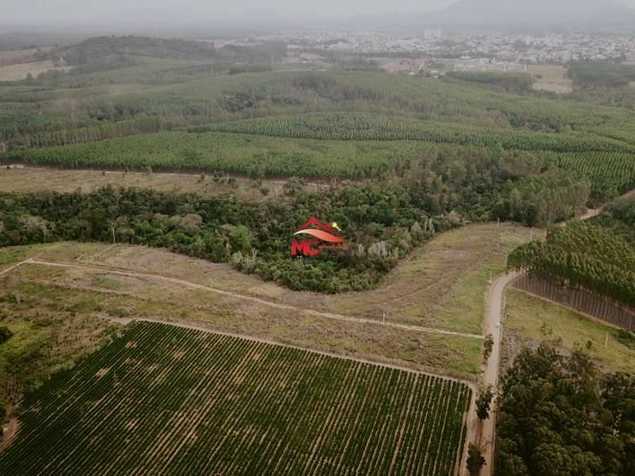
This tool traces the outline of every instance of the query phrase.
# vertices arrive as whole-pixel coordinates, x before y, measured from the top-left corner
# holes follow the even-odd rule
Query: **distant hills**
[[[620,29],[635,30],[635,10],[627,7],[615,0],[460,0],[443,10],[426,15],[425,23],[443,26],[472,27],[500,27],[508,29],[582,29],[589,31]]]

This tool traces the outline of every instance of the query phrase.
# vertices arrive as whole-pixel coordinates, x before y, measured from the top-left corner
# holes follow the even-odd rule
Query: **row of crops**
[[[454,381],[274,345],[154,323],[132,323],[126,333],[91,356],[74,369],[60,374],[30,398],[15,443],[0,456],[0,474],[24,475],[37,474],[344,474],[453,474],[464,441],[463,419],[472,395],[468,386]]]
[[[428,143],[302,140],[229,133],[190,133],[176,131],[116,138],[110,140],[55,147],[11,151],[5,160],[35,165],[65,168],[102,168],[142,170],[217,171],[254,177],[296,176],[301,177],[338,177],[358,179],[379,176],[394,169],[400,162],[429,154],[439,147]]]
[[[155,134],[138,135],[88,143],[36,149],[17,150],[10,153],[4,160],[36,165],[66,168],[101,168],[143,170],[213,171],[257,177],[295,176],[302,177],[335,177],[361,179],[389,174],[415,160],[437,157],[441,154],[459,155],[468,158],[483,152],[484,148],[437,144],[421,141],[353,141],[280,138],[247,134],[214,132],[192,133],[172,131]],[[635,187],[635,154],[615,152],[581,152],[577,153],[548,153],[549,164],[562,168],[590,181],[594,197],[602,199],[615,196]]]
[[[604,227],[582,222],[578,222],[550,231],[545,241],[535,241],[517,248],[510,254],[508,262],[511,268],[526,270],[536,275],[560,282],[574,288],[583,288],[612,298],[627,305],[635,306],[635,251],[631,243]]]
[[[553,163],[559,167],[572,172],[578,176],[588,179],[591,184],[593,195],[600,198],[611,198],[630,190],[635,189],[635,155],[631,154],[615,153],[587,152],[574,154],[562,154],[553,156]]]
[[[490,146],[499,145],[507,149],[534,151],[576,152],[591,151],[633,151],[633,146],[618,140],[596,136],[592,138],[585,135],[570,133],[534,133],[517,129],[496,129],[433,121],[420,121],[410,118],[391,117],[378,114],[362,113],[322,113],[320,114],[305,114],[301,116],[254,119],[214,124],[193,130],[204,130],[222,132],[245,133],[279,137],[346,140],[412,140],[463,145]]]

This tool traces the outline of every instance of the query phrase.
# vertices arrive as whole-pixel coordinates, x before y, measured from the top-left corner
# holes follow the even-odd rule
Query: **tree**
[[[467,466],[470,476],[478,476],[480,473],[482,468],[486,463],[485,459],[482,455],[481,448],[474,444],[470,442],[468,449],[468,453]]]
[[[12,337],[13,333],[6,326],[2,326],[1,328],[0,326],[0,344],[2,344]]]
[[[579,350],[565,356],[545,343],[535,350],[526,349],[521,352],[502,381],[497,432],[497,474],[504,476],[523,476],[533,474],[560,476],[571,474],[610,475],[635,474],[632,455],[635,450],[635,397],[635,376],[626,374],[601,375],[587,355]]]
[[[493,338],[491,334],[488,334],[484,340],[483,349],[484,347],[483,356],[485,363],[489,358],[491,354],[493,348],[494,342]]]
[[[479,396],[476,402],[476,412],[479,419],[482,420],[489,418],[491,408],[491,404],[494,396],[491,386],[488,386],[485,390],[480,392]]]

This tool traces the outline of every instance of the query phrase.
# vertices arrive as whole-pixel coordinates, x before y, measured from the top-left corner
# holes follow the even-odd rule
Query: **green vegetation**
[[[571,216],[588,199],[575,182],[569,182],[568,188],[558,182],[558,189],[567,193],[540,194],[540,190],[535,190],[535,215],[518,215],[513,199],[516,183],[540,164],[531,154],[481,149],[459,151],[440,147],[413,163],[402,162],[398,176],[371,184],[328,188],[319,193],[298,192],[292,185],[286,189],[286,199],[245,205],[228,196],[206,200],[200,197],[150,192],[104,190],[88,194],[56,194],[4,195],[0,201],[0,245],[14,245],[61,240],[84,240],[113,241],[162,247],[218,262],[230,262],[238,269],[247,273],[254,273],[297,290],[311,290],[331,293],[372,288],[403,257],[433,234],[472,221],[488,221],[494,218],[514,218],[533,224]],[[338,222],[346,231],[350,249],[330,254],[316,260],[293,260],[289,258],[289,242],[293,231],[311,215]],[[561,214],[553,216],[543,213],[544,209],[562,210]],[[546,191],[554,186],[548,181],[541,185]],[[316,160],[316,166],[327,167],[331,164]],[[169,146],[148,141],[149,147]],[[84,147],[101,147],[106,141]]]
[[[448,77],[470,82],[486,85],[507,92],[521,94],[529,92],[533,83],[533,79],[531,75],[527,73],[512,73],[490,72],[460,72],[452,71],[447,73]]]
[[[496,472],[503,476],[583,474],[623,475],[635,473],[635,467],[632,455],[635,451],[635,415],[633,411],[635,388],[635,378],[631,373],[600,375],[587,356],[578,351],[566,357],[548,346],[543,345],[535,350],[524,349],[503,379],[496,447],[497,451]]]
[[[205,200],[199,197],[136,191],[103,190],[89,194],[57,194],[5,195],[0,202],[0,245],[14,245],[61,240],[84,240],[113,241],[162,247],[218,262],[230,262],[241,271],[258,275],[297,290],[308,290],[332,293],[372,288],[403,257],[433,234],[468,222],[510,218],[530,224],[541,224],[571,217],[588,199],[588,186],[555,173],[555,179],[532,179],[533,170],[541,168],[541,161],[528,153],[481,149],[460,150],[439,146],[414,162],[397,162],[397,175],[372,184],[329,188],[319,193],[297,192],[293,186],[287,187],[287,199],[246,205],[228,197]],[[340,223],[346,231],[350,247],[342,252],[329,253],[317,260],[293,260],[289,258],[289,241],[293,231],[311,215]],[[311,170],[304,161],[271,163],[287,173]],[[246,159],[238,164],[258,171],[255,175],[273,173],[261,163]],[[170,149],[170,142],[146,141],[151,150]],[[313,163],[324,177],[331,163],[317,159]],[[351,173],[364,173],[349,162],[341,161],[341,165]],[[535,182],[530,194],[523,194],[525,179]],[[119,165],[134,163],[134,157],[121,155]],[[190,150],[193,165],[205,159]],[[100,150],[108,141],[82,146]],[[531,207],[530,214],[521,207]]]
[[[299,114],[315,113],[331,115],[353,114],[353,118],[338,121],[355,126],[360,121],[357,116],[370,113],[381,118],[375,127],[389,120],[398,123],[409,122],[400,133],[426,140],[487,144],[498,142],[505,146],[536,150],[580,151],[589,150],[632,150],[633,143],[627,142],[631,111],[617,107],[606,107],[572,101],[508,93],[476,83],[453,79],[435,80],[369,71],[334,71],[314,72],[283,71],[275,62],[280,55],[278,45],[265,46],[265,51],[233,49],[227,52],[206,50],[201,45],[172,45],[168,39],[141,48],[147,39],[93,39],[67,51],[70,56],[90,56],[106,64],[80,66],[66,73],[51,74],[36,80],[0,86],[0,140],[8,143],[10,148],[59,144],[58,132],[77,138],[76,129],[103,126],[107,123],[154,117],[163,127],[208,125],[229,128],[228,121],[266,117],[265,125],[249,126],[260,129],[281,123],[286,127],[277,133],[290,134],[285,125]],[[602,130],[610,130],[616,139],[592,135]],[[214,56],[205,60],[195,59],[201,50]],[[121,51],[128,40],[131,44],[128,55]],[[56,142],[46,142],[41,134],[49,134]],[[304,127],[293,134],[308,135]],[[265,70],[273,57],[272,71]],[[196,49],[182,56],[180,50]],[[246,65],[237,70],[236,62]]]
[[[434,155],[437,149],[427,145],[401,142],[387,143],[325,141],[271,138],[263,136],[217,133],[164,132],[159,134],[142,135],[84,144],[13,152],[7,157],[11,160],[29,164],[68,168],[97,168],[143,170],[149,168],[155,170],[219,172],[246,175],[253,177],[290,177],[361,178],[376,177],[394,170],[399,164],[418,156]]]
[[[438,80],[382,73],[369,67],[318,71],[288,71],[280,62],[285,45],[269,44],[215,49],[203,43],[131,37],[93,38],[74,46],[53,50],[53,54],[77,66],[69,72],[46,75],[34,80],[0,85],[0,149],[7,148],[0,160],[67,168],[104,168],[232,173],[255,177],[404,178],[431,161],[488,156],[501,161],[528,151],[537,167],[526,173],[508,169],[518,180],[530,175],[529,185],[512,184],[507,190],[517,189],[514,198],[505,194],[495,215],[538,224],[570,217],[586,185],[591,187],[591,201],[604,202],[633,186],[635,157],[631,110],[547,97],[518,90],[526,77],[480,75]],[[579,183],[552,178],[558,174],[552,169],[561,169]],[[462,173],[471,166],[463,164],[443,173]],[[551,214],[550,208],[571,196],[559,207]],[[518,196],[525,204],[518,208]]]
[[[89,194],[49,194],[5,195],[0,198],[0,212],[2,219],[0,246],[67,240],[121,242],[161,247],[218,262],[230,262],[241,271],[258,274],[265,279],[274,280],[294,289],[332,292],[367,289],[376,285],[383,275],[416,245],[430,237],[435,230],[441,231],[454,225],[444,216],[432,218],[418,204],[418,199],[401,186],[387,187],[347,188],[327,194],[300,193],[290,200],[255,204],[240,203],[230,196],[206,199],[193,195],[180,195],[140,190],[121,190],[105,189]],[[291,259],[289,249],[293,231],[314,213],[341,224],[354,246],[341,252],[327,253],[322,258],[313,260]]]
[[[508,149],[527,150],[531,151],[542,150],[569,152],[594,150],[599,151],[629,151],[631,147],[615,140],[600,137],[591,139],[581,134],[551,134],[499,128],[497,129],[476,127],[465,124],[434,121],[421,121],[411,118],[359,113],[337,113],[333,114],[305,114],[301,116],[268,118],[214,124],[193,130],[245,133],[281,137],[350,140],[408,140],[465,145],[498,146]]]
[[[464,440],[463,418],[469,404],[470,390],[466,385],[434,377],[335,358],[309,352],[159,324],[133,323],[125,334],[86,359],[74,370],[60,374],[29,399],[15,443],[0,456],[0,473],[23,475],[40,472],[67,473],[163,472],[197,474],[300,474],[310,467],[321,474],[354,471],[376,474],[452,474]]]
[[[635,305],[635,249],[632,244],[605,228],[584,222],[574,222],[565,227],[550,230],[545,241],[535,241],[520,247],[510,254],[508,262],[510,268],[526,270],[537,275],[561,282],[572,287],[581,287],[610,297],[627,305]]]
[[[591,191],[595,201],[602,203],[623,193],[635,189],[635,155],[629,154],[610,154],[589,152],[591,153],[565,154],[552,156],[552,163],[575,177],[588,180],[591,185]]]
[[[506,192],[501,194],[501,198],[497,205],[497,215],[531,226],[556,223],[574,217],[577,211],[586,205],[591,195],[591,184],[587,179],[575,177],[563,170],[554,169],[540,175],[529,176],[522,180],[508,184]]]
[[[635,373],[635,338],[633,333],[606,325],[567,308],[513,289],[506,293],[506,314],[505,329],[511,336],[520,338],[519,346],[523,344],[534,346],[543,341],[547,341],[566,352],[572,352],[577,349],[583,349],[602,370]]]
[[[620,236],[631,243],[635,246],[635,194],[631,194],[630,196],[622,198],[610,203],[605,209],[601,215],[593,219],[593,223],[611,230],[611,232]]]
[[[569,74],[577,86],[584,87],[608,87],[613,88],[627,86],[630,82],[635,81],[635,65],[630,65],[606,63],[601,64],[595,63],[578,63],[570,66],[569,70]]]

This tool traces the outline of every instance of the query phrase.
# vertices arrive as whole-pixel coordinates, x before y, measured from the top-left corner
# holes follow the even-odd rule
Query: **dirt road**
[[[485,388],[491,385],[496,395],[498,388],[503,328],[504,300],[506,288],[522,273],[515,272],[503,275],[497,278],[489,287],[486,303],[486,311],[483,326],[485,336],[492,335],[494,342],[491,354],[485,366],[481,381],[481,385]],[[486,465],[482,471],[481,475],[492,475],[495,443],[496,401],[493,401],[489,418],[480,424],[475,414],[475,409],[471,407],[468,419],[468,441],[478,441],[481,447],[483,456],[486,461]],[[605,207],[591,209],[576,219],[584,221],[598,216],[605,211]],[[629,192],[621,197],[625,198],[635,196],[635,190]],[[566,226],[566,222],[560,225]],[[466,475],[466,469],[462,469]]]
[[[490,285],[487,296],[485,318],[483,327],[485,335],[491,335],[493,339],[492,351],[484,369],[481,382],[483,387],[491,386],[496,394],[498,388],[502,341],[503,320],[506,289],[521,273],[515,272],[500,276]],[[472,408],[468,421],[468,426],[481,446],[482,454],[486,461],[486,465],[481,474],[488,475],[493,475],[493,466],[495,443],[496,401],[494,401],[491,408],[490,417],[481,423],[476,416],[474,407]]]

